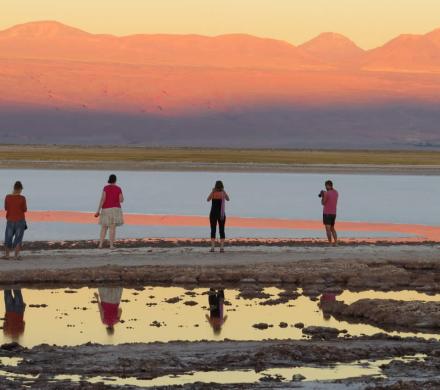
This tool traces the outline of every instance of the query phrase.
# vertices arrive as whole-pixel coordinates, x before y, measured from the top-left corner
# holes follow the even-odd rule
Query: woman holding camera
[[[321,191],[320,196],[323,207],[323,223],[325,227],[327,237],[329,244],[330,244],[337,245],[338,239],[337,233],[335,229],[336,218],[337,210],[337,206],[339,194],[334,188],[332,180],[327,180],[325,183],[326,191]]]
[[[225,191],[222,181],[217,181],[213,189],[207,199],[208,202],[212,202],[210,214],[209,219],[210,219],[211,235],[211,252],[215,252],[216,233],[217,223],[219,227],[220,239],[220,252],[224,253],[225,231],[225,224],[226,220],[225,207],[225,202],[230,200],[228,195]]]

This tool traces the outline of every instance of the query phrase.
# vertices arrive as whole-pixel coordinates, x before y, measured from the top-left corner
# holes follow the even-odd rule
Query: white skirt
[[[99,287],[98,290],[101,301],[103,302],[115,304],[120,304],[121,299],[123,290],[122,287]]]
[[[108,227],[113,225],[118,226],[124,225],[122,209],[118,207],[113,207],[115,208],[110,208],[102,209],[100,215],[99,224],[103,226],[107,226]]]

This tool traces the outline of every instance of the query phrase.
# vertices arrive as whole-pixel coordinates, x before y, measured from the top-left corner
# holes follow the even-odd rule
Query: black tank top
[[[211,212],[211,214],[215,215],[219,215],[221,214],[221,210],[222,200],[220,199],[212,199]]]

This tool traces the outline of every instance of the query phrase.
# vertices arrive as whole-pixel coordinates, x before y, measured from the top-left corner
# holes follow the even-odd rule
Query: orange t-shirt
[[[6,219],[9,221],[16,222],[25,219],[25,213],[27,210],[26,198],[21,195],[17,195],[11,194],[6,196],[5,201]]]
[[[3,325],[3,329],[4,333],[8,335],[13,337],[17,337],[22,334],[24,333],[25,325],[25,323],[23,319],[25,315],[14,312],[6,312],[5,315],[5,320]]]

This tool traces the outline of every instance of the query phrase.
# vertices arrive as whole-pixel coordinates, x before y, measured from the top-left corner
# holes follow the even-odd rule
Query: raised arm
[[[212,200],[213,196],[213,194],[214,190],[212,190],[207,199],[207,202],[210,202]]]
[[[106,195],[105,191],[103,191],[102,194],[99,204],[97,212],[95,213],[95,217],[98,217],[100,214],[100,212],[105,201]]]
[[[327,200],[327,192],[324,192],[322,197],[321,198],[321,204],[324,205],[326,204]]]

